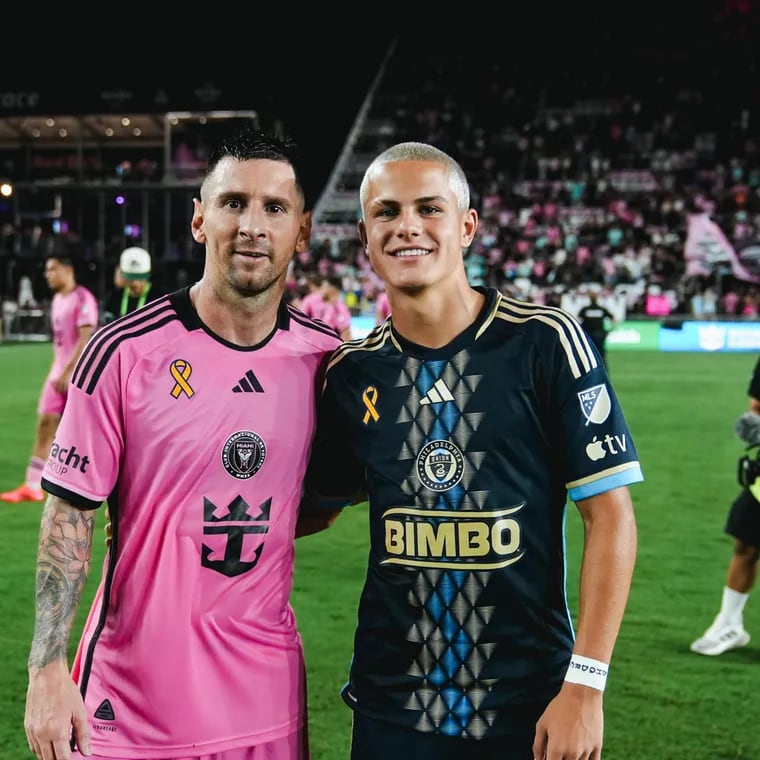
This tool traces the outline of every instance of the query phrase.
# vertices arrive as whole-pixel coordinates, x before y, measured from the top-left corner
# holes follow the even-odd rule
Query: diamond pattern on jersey
[[[485,411],[462,412],[481,379],[481,375],[465,375],[468,352],[462,352],[447,362],[425,362],[409,357],[396,383],[396,387],[409,387],[409,393],[396,421],[400,424],[411,424],[404,447],[399,454],[399,460],[410,460],[409,474],[400,485],[403,492],[418,499],[423,506],[457,509],[477,509],[482,507],[484,496],[476,492],[471,492],[468,487],[486,453],[467,451],[469,439],[485,415]],[[427,441],[441,438],[457,441],[467,463],[460,487],[448,492],[434,493],[423,487],[417,476],[415,464],[417,455]],[[421,405],[420,401],[438,379],[442,379],[453,395],[453,402]]]
[[[435,730],[450,736],[481,738],[495,718],[495,711],[482,710],[482,702],[489,693],[490,682],[480,675],[495,644],[479,641],[494,609],[477,605],[489,574],[473,571],[415,567],[416,579],[411,591],[410,603],[420,610],[419,616],[406,638],[420,645],[419,653],[409,667],[409,674],[424,680],[408,701],[405,707],[420,712],[416,728],[429,731]],[[469,484],[486,453],[468,450],[470,439],[484,415],[484,411],[463,411],[480,381],[480,375],[467,375],[468,353],[462,352],[449,361],[425,362],[409,357],[396,385],[410,389],[397,423],[412,424],[400,459],[409,459],[409,474],[402,484],[403,491],[416,499],[418,504],[432,509],[469,510],[482,508],[486,494],[469,491]],[[457,443],[465,458],[465,470],[461,481],[447,492],[433,492],[424,486],[417,475],[416,456],[427,442],[440,439]],[[452,399],[442,403],[420,403],[437,384],[450,390]]]

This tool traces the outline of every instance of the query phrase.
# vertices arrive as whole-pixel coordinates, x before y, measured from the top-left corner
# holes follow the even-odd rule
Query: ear
[[[462,236],[462,248],[466,248],[470,246],[478,228],[479,221],[477,211],[474,209],[469,209],[465,214],[463,219]]]
[[[296,252],[305,252],[308,248],[310,243],[312,222],[312,211],[305,211],[303,214],[301,226],[296,244]]]
[[[357,224],[358,231],[360,239],[362,245],[366,250],[368,246],[368,239],[366,230],[366,226],[363,220],[359,220]]]
[[[203,244],[207,241],[202,227],[204,219],[203,214],[203,207],[201,202],[198,198],[193,198],[193,216],[191,222],[191,229],[194,240],[199,244]]]

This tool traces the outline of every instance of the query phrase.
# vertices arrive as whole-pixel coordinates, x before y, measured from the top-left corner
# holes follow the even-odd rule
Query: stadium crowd
[[[453,52],[443,60],[434,50],[428,55],[411,45],[396,48],[367,118],[374,128],[360,136],[354,151],[367,154],[396,140],[426,140],[459,157],[471,180],[474,204],[481,216],[480,230],[465,259],[470,280],[495,286],[515,296],[536,302],[565,305],[590,288],[602,291],[602,300],[634,314],[756,317],[760,277],[737,264],[741,251],[754,247],[760,225],[760,166],[756,136],[753,88],[726,88],[707,57],[690,48],[687,40],[652,36],[644,44],[645,54],[632,45],[610,71],[609,46],[573,51],[566,69],[530,56],[499,59],[487,45]],[[303,268],[339,269],[346,277],[346,290],[374,294],[377,287],[357,239],[317,241],[309,258],[298,263]],[[741,86],[740,56],[752,55],[728,12],[709,27],[710,44]],[[693,241],[688,241],[692,221],[708,219],[715,225]],[[358,189],[359,171],[346,179],[344,190],[349,193]],[[690,262],[686,254],[687,241],[697,256]],[[418,82],[413,79],[417,71],[425,72]]]
[[[368,116],[353,146],[355,172],[343,172],[341,191],[358,196],[355,216],[342,225],[315,224],[311,249],[295,259],[290,278],[290,295],[296,300],[305,295],[310,278],[341,276],[344,296],[353,313],[371,313],[381,287],[354,232],[363,157],[399,140],[427,141],[459,158],[471,181],[474,205],[481,217],[479,232],[465,259],[470,282],[491,285],[522,299],[576,309],[590,289],[618,315],[678,315],[757,317],[760,300],[760,270],[753,270],[750,254],[760,239],[760,155],[757,148],[754,88],[738,71],[755,55],[751,40],[728,9],[709,26],[712,57],[698,55],[699,40],[659,38],[654,32],[611,70],[609,44],[569,50],[573,58],[565,68],[526,56],[499,56],[488,45],[463,47],[446,56],[422,52],[411,40],[397,44],[373,95]],[[38,224],[21,230],[7,224],[0,232],[0,268],[5,274],[2,297],[15,300],[21,275],[30,276],[35,298],[47,298],[39,268],[48,232]],[[199,261],[176,262],[174,253],[152,250],[156,263],[154,277],[164,291],[187,283]],[[696,255],[688,257],[690,227],[693,219],[708,219],[714,226],[690,244]],[[106,254],[106,266],[113,271],[120,249]],[[734,87],[725,87],[722,72],[734,70]],[[725,63],[720,71],[710,63],[718,54]]]

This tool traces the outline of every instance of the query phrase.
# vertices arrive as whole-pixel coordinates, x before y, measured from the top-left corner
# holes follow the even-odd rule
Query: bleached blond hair
[[[364,209],[367,197],[369,183],[371,174],[383,165],[393,162],[408,161],[429,161],[444,166],[448,171],[450,186],[457,200],[457,205],[460,212],[464,212],[469,209],[470,199],[469,185],[464,171],[459,163],[445,152],[430,144],[419,142],[410,141],[395,144],[382,152],[372,161],[365,171],[360,187],[360,199],[362,218],[364,218]]]

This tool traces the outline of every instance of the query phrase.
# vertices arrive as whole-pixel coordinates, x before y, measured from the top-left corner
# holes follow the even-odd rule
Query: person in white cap
[[[148,251],[143,248],[134,246],[126,248],[122,253],[113,278],[115,288],[106,299],[102,312],[102,324],[107,324],[138,309],[159,296],[160,292],[155,289],[151,280],[151,257]],[[106,521],[105,530],[108,543],[111,540],[111,518],[107,505],[104,512]]]
[[[118,266],[114,274],[114,284],[116,288],[106,299],[103,309],[103,323],[105,324],[134,311],[160,295],[155,289],[151,280],[151,257],[148,251],[140,247],[128,247],[121,254]]]

